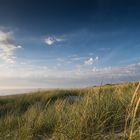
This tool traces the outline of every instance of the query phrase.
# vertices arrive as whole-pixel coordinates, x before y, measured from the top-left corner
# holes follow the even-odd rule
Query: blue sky
[[[100,84],[102,80],[104,83],[110,83],[128,81],[136,81],[140,79],[140,26],[140,2],[137,0],[79,0],[76,1],[72,0],[41,0],[37,1],[29,0],[7,0],[3,1],[0,1],[0,77],[0,88],[11,87],[26,87],[24,88],[33,87],[77,87],[90,86]]]

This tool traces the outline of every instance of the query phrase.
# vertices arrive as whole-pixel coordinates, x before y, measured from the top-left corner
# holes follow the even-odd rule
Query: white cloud
[[[55,38],[57,42],[60,42],[65,40],[66,39],[60,38]]]
[[[56,43],[57,42],[61,42],[65,40],[63,38],[51,37],[47,37],[46,39],[45,37],[45,42],[46,44],[51,46],[52,45]]]
[[[55,42],[54,38],[50,37],[49,37],[45,39],[45,43],[49,45],[51,45],[55,43]]]
[[[98,59],[99,61],[99,57],[98,56],[94,58],[92,58],[92,57],[87,60],[84,62],[86,65],[90,65],[94,64]]]
[[[20,49],[23,47],[19,45],[18,44],[17,48]]]
[[[6,62],[9,63],[15,63],[16,56],[15,55],[15,51],[18,49],[22,48],[21,46],[17,46],[14,44],[14,40],[13,33],[11,32],[6,32],[0,31],[0,59],[1,59]]]
[[[57,61],[63,63],[61,62],[65,62],[66,61],[62,58],[58,58],[56,59]]]
[[[3,86],[7,87],[8,86],[12,87],[13,86],[17,87],[15,86],[28,87],[36,87],[34,88],[41,87],[49,87],[47,88],[54,87],[74,87],[100,85],[102,80],[103,80],[103,84],[107,83],[111,83],[127,81],[138,81],[140,78],[140,66],[137,62],[137,64],[133,64],[120,67],[105,67],[101,68],[95,67],[92,69],[88,67],[84,67],[79,65],[76,69],[67,70],[51,69],[53,68],[50,69],[46,66],[40,66],[27,64],[23,65],[14,65],[0,64],[1,71],[0,76],[0,83],[1,83],[0,87]]]
[[[132,64],[120,67],[111,67],[97,68],[95,66],[92,70],[91,74],[94,75],[111,75],[122,76],[126,75],[124,76],[135,75],[139,74],[140,70],[140,66],[139,63],[137,64]]]

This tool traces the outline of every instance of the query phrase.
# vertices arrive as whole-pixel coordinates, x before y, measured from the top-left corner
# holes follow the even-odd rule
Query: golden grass
[[[133,132],[135,125],[136,113],[137,113],[140,102],[140,96],[138,96],[139,92],[140,84],[140,82],[139,82],[132,97],[132,99],[130,105],[128,109],[129,113],[128,111],[128,116],[126,120],[126,126],[127,128],[127,124],[130,117],[131,119],[131,124],[129,136],[129,140],[133,139],[132,138]],[[126,134],[126,131],[125,132]]]
[[[140,83],[125,83],[127,84],[108,85],[97,87],[93,87],[81,89],[55,90],[46,91],[38,92],[30,94],[2,97],[0,99],[0,140],[49,140],[53,139],[56,140],[139,140],[140,134],[140,111],[139,107],[140,101],[139,91]]]

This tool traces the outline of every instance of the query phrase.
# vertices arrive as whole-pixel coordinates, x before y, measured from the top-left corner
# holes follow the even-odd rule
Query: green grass
[[[139,96],[137,93],[134,101],[131,106],[132,97],[138,84],[139,83],[127,83],[125,84],[111,85],[107,85],[100,87],[93,87],[81,89],[54,90],[52,90],[20,95],[0,97],[0,140],[139,140],[140,136],[140,109],[135,107],[138,102]]]

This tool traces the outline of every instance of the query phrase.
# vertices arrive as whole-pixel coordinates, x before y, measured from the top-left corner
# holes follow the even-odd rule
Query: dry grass
[[[140,134],[140,112],[139,105],[140,101],[139,90],[140,83],[125,83],[127,84],[109,85],[98,87],[92,87],[83,89],[55,90],[41,92],[29,94],[4,97],[0,97],[0,140],[46,140],[50,139],[59,140],[120,140],[139,140]]]
[[[127,127],[128,121],[131,117],[131,120],[130,125],[131,123],[130,127],[130,131],[128,135],[129,135],[129,140],[131,140],[132,139],[133,131],[136,131],[134,130],[135,128],[136,123],[137,125],[136,115],[138,111],[139,103],[140,105],[140,99],[139,92],[140,94],[139,90],[140,86],[140,82],[139,82],[133,95],[132,98],[130,105],[128,109],[128,115],[126,121],[126,129]]]

